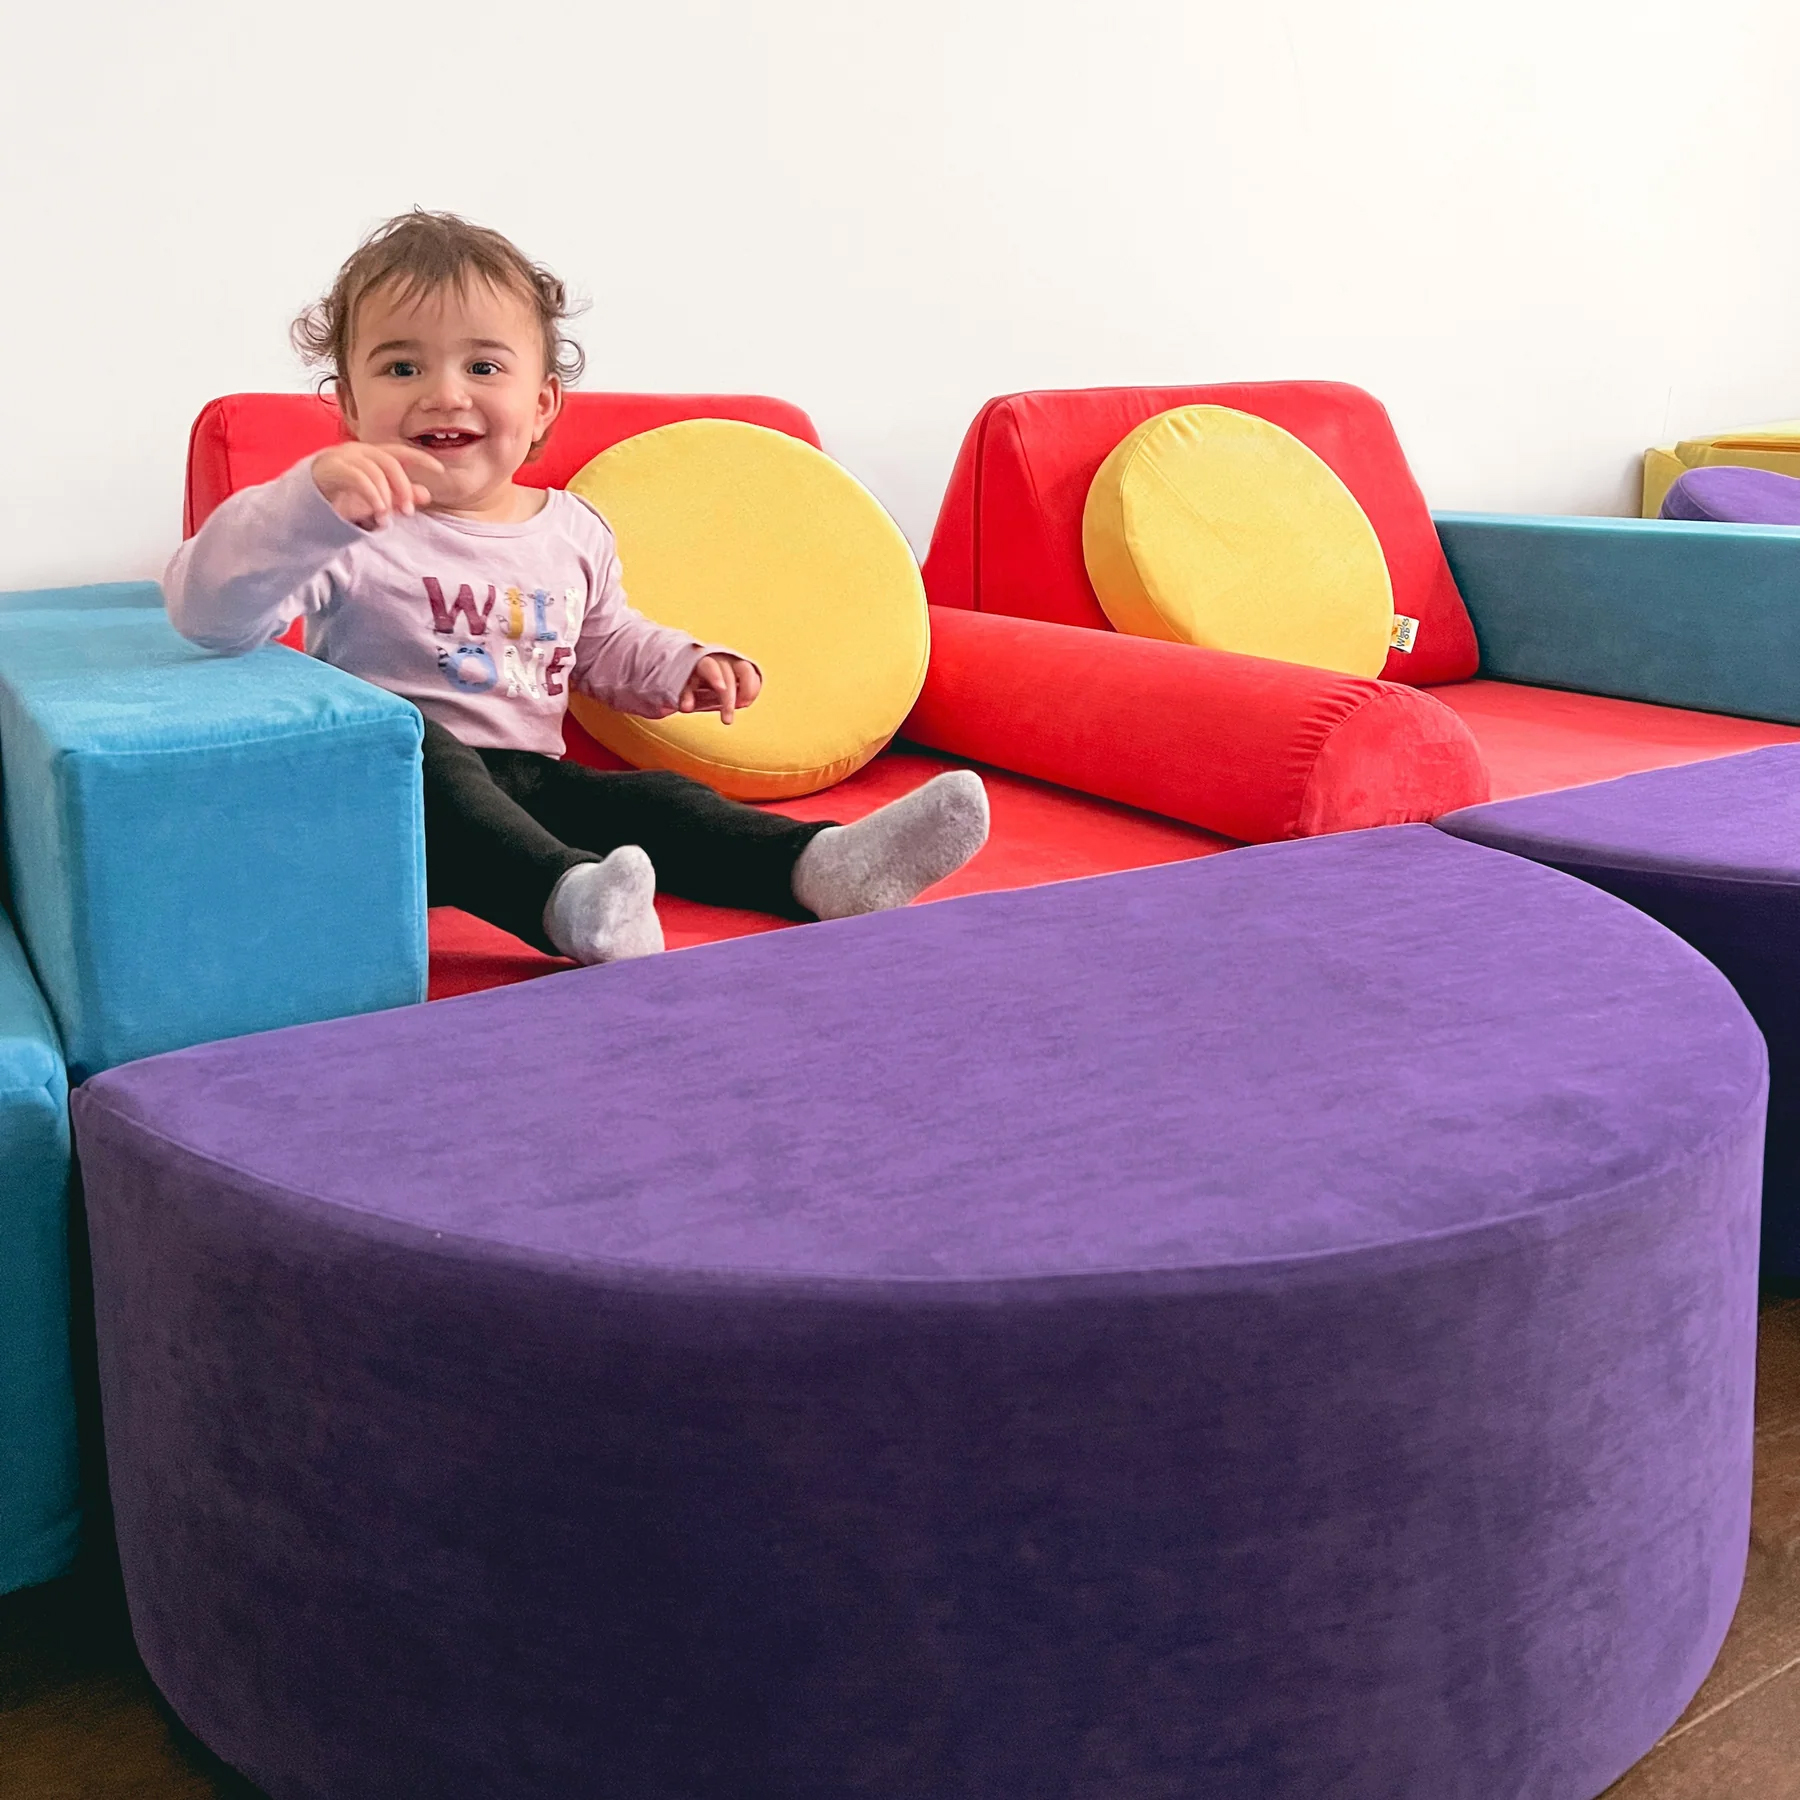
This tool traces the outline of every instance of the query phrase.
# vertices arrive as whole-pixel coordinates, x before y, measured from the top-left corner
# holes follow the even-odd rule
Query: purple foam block
[[[1678,477],[1665,496],[1659,513],[1663,519],[1724,523],[1800,526],[1800,480],[1766,470],[1731,466],[1715,466],[1691,470]]]
[[[279,1800],[604,1796],[611,1800],[1108,1800],[1146,1794],[1385,1800],[1591,1800],[1671,1724],[1706,1673],[1734,1609],[1747,1543],[1763,1043],[1724,979],[1658,925],[1584,884],[1419,826],[1245,850],[1198,862],[772,934],[423,1007],[197,1049],[108,1072],[77,1096],[120,1548],[139,1646],[182,1718]]]
[[[1684,938],[1728,975],[1768,1041],[1771,1081],[1764,1189],[1763,1260],[1766,1275],[1800,1277],[1800,745],[1780,746],[1459,811],[1438,821],[1441,828],[1467,840],[1509,851],[1582,878],[1640,908]]]

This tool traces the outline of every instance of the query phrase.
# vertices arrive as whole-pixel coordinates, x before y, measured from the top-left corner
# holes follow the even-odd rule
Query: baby
[[[571,688],[643,717],[716,710],[725,724],[758,698],[764,676],[749,657],[650,621],[628,606],[613,536],[604,519],[573,495],[517,485],[518,469],[541,450],[584,359],[560,328],[569,314],[563,284],[498,235],[450,215],[415,211],[380,226],[343,266],[328,296],[296,321],[296,344],[329,371],[350,440],[226,501],[172,560],[164,582],[170,619],[186,638],[221,653],[247,652],[302,618],[309,653],[411,700],[422,714],[428,899],[467,910],[542,948],[590,965],[662,950],[655,886],[697,900],[797,917],[835,918],[903,904],[965,863],[986,840],[986,791],[973,772],[949,772],[851,826],[799,822],[730,800],[669,771],[595,772],[563,758],[562,720]]]

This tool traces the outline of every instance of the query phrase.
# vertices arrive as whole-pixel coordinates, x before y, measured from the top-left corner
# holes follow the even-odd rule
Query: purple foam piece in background
[[[279,1800],[416,1796],[964,1800],[1175,1794],[1394,1800],[1591,1800],[1673,1722],[1707,1670],[1734,1608],[1747,1542],[1763,1044],[1722,977],[1656,924],[1579,882],[1420,827],[1354,834],[774,934],[418,1008],[202,1048],[108,1072],[77,1095],[120,1549],[140,1648],[182,1718]]]
[[[1437,821],[1442,830],[1576,875],[1640,908],[1696,947],[1731,980],[1768,1040],[1771,1082],[1764,1188],[1763,1261],[1765,1275],[1789,1279],[1800,1276],[1800,745],[1783,745],[1459,811]]]
[[[1706,522],[1800,526],[1800,479],[1761,469],[1721,465],[1689,470],[1675,480],[1665,496],[1659,514],[1664,519]]]

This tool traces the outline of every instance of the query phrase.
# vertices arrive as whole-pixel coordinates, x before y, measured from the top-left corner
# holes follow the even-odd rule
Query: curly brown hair
[[[356,313],[362,301],[374,291],[391,286],[402,299],[480,281],[525,300],[534,308],[542,328],[545,372],[571,385],[586,366],[584,352],[560,327],[578,308],[570,302],[564,283],[546,268],[529,260],[505,236],[450,213],[415,208],[385,221],[367,236],[341,268],[327,296],[306,308],[292,323],[291,340],[305,362],[326,367],[321,386],[346,383]]]

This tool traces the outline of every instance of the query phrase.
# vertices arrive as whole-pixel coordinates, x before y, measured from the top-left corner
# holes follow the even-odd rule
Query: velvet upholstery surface
[[[1491,679],[1535,684],[1800,725],[1800,692],[1791,673],[1800,663],[1800,528],[1633,519],[1439,513],[1435,522],[1480,644],[1481,674]]]
[[[1456,812],[1438,822],[1445,832],[1566,871],[1631,903],[1687,940],[1731,980],[1767,1039],[1771,1082],[1764,1181],[1763,1262],[1767,1274],[1800,1277],[1800,745],[1781,745],[1696,764]]]
[[[1557,874],[1417,826],[1237,851],[1193,863],[875,915],[162,1057],[98,1076],[74,1097],[94,1255],[108,1452],[135,1634],[159,1686],[199,1734],[280,1800],[465,1794],[655,1800],[1323,1795],[1388,1800],[1590,1800],[1677,1716],[1718,1649],[1747,1549],[1763,1043],[1722,976],[1640,913]]]
[[[1498,800],[1612,779],[1650,769],[1697,762],[1781,743],[1800,743],[1800,727],[1551,688],[1479,679],[1432,689],[1432,697],[1459,715],[1474,737],[1490,776],[1491,799]]]
[[[159,585],[149,581],[129,581],[70,587],[0,592],[0,613],[52,610],[112,610],[120,608],[149,608],[161,611],[164,600]]]
[[[1479,748],[1461,719],[1426,693],[1406,686],[1267,658],[950,607],[932,606],[932,655],[920,697],[902,731],[908,740],[1177,819],[1241,841],[1255,842],[1420,821],[1486,799],[1490,791]]]
[[[933,604],[1110,630],[1086,572],[1082,544],[1083,511],[1096,473],[1122,439],[1146,421],[1173,408],[1202,404],[1233,408],[1280,426],[1320,457],[1348,488],[1377,533],[1391,578],[1394,610],[1419,621],[1414,648],[1389,654],[1383,673],[1391,680],[1419,685],[1464,679],[1476,673],[1476,640],[1425,503],[1386,412],[1372,395],[1349,384],[1324,381],[1275,381],[1191,386],[1048,390],[1004,396],[988,401],[966,432],[937,519],[923,574]]]
[[[1661,503],[1660,516],[1665,519],[1725,523],[1800,526],[1800,479],[1772,471],[1746,467],[1719,466],[1690,470],[1676,479]]]
[[[67,1195],[70,1163],[66,1081],[55,1029],[8,919],[0,912],[0,1594],[63,1574],[75,1555],[78,1521],[77,1462],[70,1363]]]
[[[417,713],[406,703],[304,656],[271,647],[239,659],[215,657],[178,639],[159,610],[52,606],[0,612],[0,737],[11,897],[21,936],[57,1023],[72,1077],[178,1045],[417,1000],[424,995],[426,946]]]

